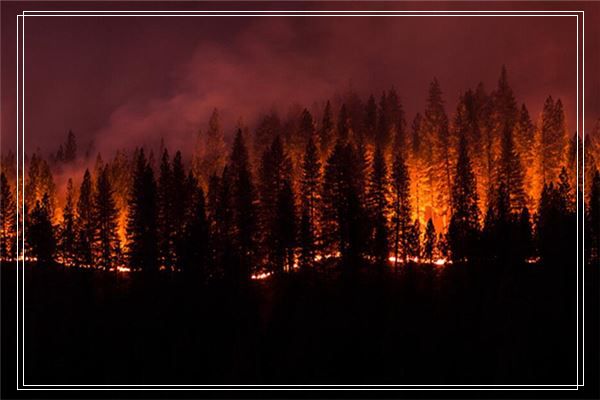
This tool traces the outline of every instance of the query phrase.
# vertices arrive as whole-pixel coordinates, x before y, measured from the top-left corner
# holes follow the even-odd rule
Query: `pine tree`
[[[180,265],[185,273],[196,275],[202,280],[206,279],[208,272],[210,238],[209,237],[209,224],[207,219],[206,210],[205,197],[202,188],[198,186],[196,179],[190,174],[187,180],[187,191],[189,194],[188,200],[190,205],[187,220],[182,237],[180,252]]]
[[[478,198],[476,182],[468,152],[467,141],[463,134],[460,139],[456,172],[452,188],[452,208],[453,212],[448,231],[448,243],[454,260],[459,261],[467,259],[473,256],[477,245],[479,230],[479,217]]]
[[[31,214],[27,232],[27,238],[31,252],[33,257],[37,258],[38,264],[50,264],[54,262],[54,257],[56,249],[56,242],[54,234],[54,228],[51,221],[50,208],[50,200],[48,195],[44,194],[41,201],[37,200]]]
[[[84,172],[83,180],[79,192],[79,196],[77,204],[77,212],[76,225],[77,229],[76,246],[77,261],[80,266],[92,266],[93,260],[93,252],[92,247],[94,239],[94,227],[93,204],[93,189],[89,169]]]
[[[407,242],[408,246],[407,251],[408,257],[414,260],[419,260],[422,254],[421,241],[421,231],[419,219],[415,219],[413,223],[410,228],[409,235],[409,239]]]
[[[7,180],[4,172],[0,172],[0,259],[5,260],[10,259],[15,256],[16,250],[16,204],[10,187]]]
[[[133,174],[133,182],[129,202],[129,208],[127,224],[127,231],[129,239],[128,257],[130,268],[150,273],[158,270],[157,221],[157,190],[153,171],[148,162],[142,149],[138,153]]]
[[[392,121],[391,112],[387,95],[385,90],[380,97],[377,127],[376,135],[375,139],[375,143],[385,149],[390,140],[392,133]]]
[[[389,212],[388,195],[388,187],[389,185],[385,158],[382,150],[378,145],[373,158],[373,166],[369,181],[368,201],[367,205],[372,226],[371,239],[371,249],[370,254],[374,257],[376,264],[382,266],[387,262],[389,249],[388,235],[387,216]]]
[[[107,270],[115,267],[116,255],[120,247],[119,240],[117,233],[117,226],[118,213],[113,195],[114,192],[109,179],[109,171],[108,166],[105,166],[99,176],[94,198],[94,208],[93,215],[95,227],[94,232],[94,249],[96,265]]]
[[[202,181],[206,181],[208,177],[214,173],[220,173],[222,170],[226,162],[226,147],[220,122],[219,111],[215,108],[212,113],[208,124],[208,128],[206,132],[206,143],[205,145],[202,166],[202,170],[205,175],[202,177]]]
[[[236,281],[249,279],[255,256],[256,213],[254,204],[255,198],[255,189],[252,180],[247,150],[242,132],[239,128],[234,141],[229,164],[231,176],[233,213],[233,242],[236,252],[235,256],[237,260],[232,267],[232,277]]]
[[[325,166],[323,189],[323,209],[322,220],[324,245],[327,251],[331,255],[339,252],[342,258],[342,263],[352,270],[360,261],[365,241],[364,212],[360,201],[356,166],[357,158],[356,151],[350,143],[346,144],[339,138]]]
[[[430,218],[427,223],[425,234],[424,246],[423,251],[423,256],[427,262],[432,262],[435,256],[436,244],[436,234],[434,225],[432,219]]]
[[[444,102],[442,98],[442,92],[438,81],[435,77],[430,86],[424,118],[424,127],[431,139],[432,151],[433,174],[432,191],[436,193],[436,197],[432,206],[442,215],[448,215],[447,207],[450,202],[451,175],[452,165],[452,154],[450,133],[448,125],[448,119],[444,107]]]
[[[74,189],[72,179],[69,179],[67,183],[67,189],[66,202],[63,211],[63,219],[59,234],[60,234],[59,243],[60,254],[64,265],[74,265],[76,255],[76,220],[74,198]]]
[[[301,225],[300,230],[301,264],[304,266],[312,266],[317,252],[319,237],[317,230],[318,213],[320,209],[321,199],[321,165],[319,161],[317,148],[312,138],[309,140],[305,150],[302,166],[301,189]]]
[[[394,265],[396,268],[401,258],[406,261],[408,256],[408,252],[411,229],[411,213],[409,193],[410,184],[410,180],[404,160],[400,154],[396,154],[393,165],[392,172],[392,202],[391,204],[392,214],[394,257],[395,260]]]
[[[526,205],[526,195],[524,189],[524,174],[520,157],[515,148],[512,131],[506,127],[501,140],[501,151],[497,171],[497,177],[496,182],[499,184],[504,184],[508,192],[509,200],[509,208],[512,214],[518,214]]]
[[[263,154],[259,171],[260,218],[259,219],[261,235],[260,236],[262,247],[266,252],[267,259],[271,266],[280,263],[277,246],[275,244],[279,239],[276,227],[278,223],[277,214],[272,211],[277,209],[277,203],[286,181],[291,178],[291,161],[284,149],[280,137],[276,136],[270,146]]]
[[[528,110],[524,103],[521,108],[514,132],[515,146],[516,150],[520,157],[524,172],[524,180],[523,184],[525,193],[527,196],[527,201],[528,207],[533,206],[534,190],[536,175],[535,164],[537,150],[536,152],[535,126],[531,120]]]
[[[291,183],[289,179],[285,179],[281,190],[279,191],[276,206],[275,232],[274,239],[276,259],[276,270],[280,271],[292,269],[295,263],[296,233],[295,201]]]
[[[550,95],[546,100],[543,108],[541,125],[540,130],[540,155],[539,159],[540,171],[543,183],[547,184],[555,181],[558,177],[563,160],[563,153],[565,148],[566,136],[566,131],[564,119],[564,113],[560,99],[555,103]]]
[[[165,148],[162,154],[158,183],[157,202],[157,229],[158,235],[159,263],[169,271],[172,269],[174,262],[174,233],[176,225],[173,216],[174,209],[173,198],[175,191],[173,185],[173,174],[168,152]]]

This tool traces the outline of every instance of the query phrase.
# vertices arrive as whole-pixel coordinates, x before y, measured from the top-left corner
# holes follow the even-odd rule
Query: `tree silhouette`
[[[76,260],[76,237],[77,239],[76,220],[74,198],[74,189],[72,179],[69,179],[67,183],[67,189],[66,202],[63,211],[63,219],[59,234],[59,251],[64,263],[71,266]]]
[[[12,192],[5,175],[3,171],[0,174],[0,258],[5,259],[10,258],[16,255],[16,204]]]
[[[118,213],[113,195],[113,190],[109,178],[109,173],[108,166],[105,166],[98,178],[97,187],[95,193],[93,205],[94,237],[94,243],[95,263],[98,267],[102,267],[107,270],[115,266],[116,256],[120,247],[119,240],[117,233],[117,223]]]
[[[37,201],[31,213],[27,233],[27,239],[29,242],[32,256],[37,258],[38,263],[44,265],[52,264],[54,261],[54,257],[56,249],[56,242],[54,234],[54,228],[52,224],[50,210],[51,205],[48,194],[44,194],[41,201]]]
[[[127,231],[129,239],[127,256],[131,268],[150,273],[158,271],[157,218],[157,189],[153,171],[145,157],[144,150],[140,149],[137,155],[133,175],[133,182],[129,202],[129,208],[127,224]]]
[[[436,246],[436,236],[435,227],[431,218],[429,218],[427,224],[425,234],[423,252],[423,256],[426,261],[432,262],[434,258],[435,254]]]
[[[371,244],[370,254],[375,260],[376,264],[382,266],[387,262],[389,250],[389,243],[388,241],[389,231],[387,223],[389,210],[388,197],[388,176],[384,155],[380,147],[381,146],[377,146],[373,159],[373,166],[369,182],[369,193],[368,200],[369,216],[372,223]]]
[[[598,260],[600,257],[600,174],[597,169],[594,172],[591,188],[589,206],[589,222],[591,234],[591,240],[594,259]]]
[[[301,264],[305,266],[312,266],[316,255],[319,239],[319,234],[317,230],[321,200],[321,192],[320,188],[321,180],[321,165],[319,161],[318,150],[312,138],[308,142],[304,154],[302,166],[301,191],[300,193],[301,203],[300,243],[301,249]]]
[[[207,218],[204,192],[198,185],[197,181],[193,175],[189,173],[186,184],[187,188],[189,209],[187,214],[185,226],[180,247],[181,258],[180,263],[183,271],[190,274],[199,276],[199,279],[204,280],[208,274],[209,252],[209,245],[211,242],[209,236],[209,224]]]
[[[93,253],[94,231],[95,228],[93,210],[93,189],[89,169],[84,172],[83,180],[80,187],[77,206],[76,230],[77,234],[76,238],[77,260],[80,265],[92,266],[93,260]]]
[[[229,163],[229,168],[231,176],[233,215],[233,240],[235,255],[237,262],[234,262],[232,273],[235,281],[249,279],[256,251],[255,243],[256,225],[256,214],[254,202],[256,196],[251,174],[247,150],[244,139],[242,135],[242,131],[238,129],[234,142]]]
[[[452,208],[453,212],[448,231],[448,242],[452,254],[452,258],[457,261],[465,260],[473,256],[477,246],[479,231],[479,219],[478,196],[476,188],[476,182],[468,152],[467,142],[464,134],[460,139],[456,172],[452,188]]]
[[[334,124],[332,111],[330,101],[327,101],[325,108],[324,108],[320,132],[320,150],[323,157],[327,155],[334,139]]]
[[[295,214],[295,202],[290,180],[285,178],[282,187],[278,194],[276,206],[276,217],[274,229],[275,236],[273,236],[275,248],[276,262],[276,270],[280,271],[292,269],[295,263],[296,233],[297,224]]]
[[[392,203],[391,201],[392,216],[391,220],[393,227],[394,265],[396,268],[401,258],[405,260],[408,256],[407,250],[409,246],[409,242],[411,233],[411,224],[410,213],[411,213],[409,193],[410,184],[410,180],[406,166],[401,154],[396,154],[393,164],[392,173]]]

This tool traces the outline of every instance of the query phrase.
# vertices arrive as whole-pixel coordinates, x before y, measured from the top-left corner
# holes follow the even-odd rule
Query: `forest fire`
[[[24,204],[15,203],[15,188],[7,183],[16,178],[13,154],[2,155],[3,243],[2,258],[15,253],[15,208],[24,206],[27,229],[26,261],[57,262],[66,266],[99,266],[117,271],[150,270],[173,272],[199,269],[207,276],[227,276],[235,264],[238,275],[255,280],[267,279],[276,271],[288,272],[325,263],[345,264],[354,260],[366,265],[420,263],[442,267],[456,260],[502,259],[508,247],[519,262],[535,263],[553,249],[543,241],[553,241],[557,211],[570,217],[574,212],[577,135],[568,136],[562,102],[548,96],[537,122],[533,121],[525,105],[519,107],[508,81],[506,70],[502,69],[496,89],[488,94],[481,85],[462,94],[452,118],[447,116],[438,80],[431,81],[425,112],[416,114],[409,129],[400,99],[394,87],[382,95],[378,105],[373,96],[350,107],[349,99],[342,98],[336,117],[331,101],[317,111],[319,123],[307,108],[283,121],[275,114],[265,116],[251,136],[248,126],[238,130],[229,154],[216,108],[191,157],[160,147],[157,158],[153,149],[120,150],[107,162],[98,154],[93,168],[68,179],[64,197],[58,194],[52,171],[73,171],[89,162],[78,154],[75,135],[69,131],[66,142],[48,158],[36,152],[27,159]],[[594,159],[600,159],[600,123],[584,149],[589,161],[584,172],[592,187],[599,185]],[[583,196],[591,206],[597,193],[587,187]],[[254,274],[251,264],[262,272]]]

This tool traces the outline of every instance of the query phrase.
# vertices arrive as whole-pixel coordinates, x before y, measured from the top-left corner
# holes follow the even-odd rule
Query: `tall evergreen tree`
[[[319,237],[319,233],[317,230],[319,217],[318,213],[320,209],[321,199],[321,166],[316,145],[311,137],[308,142],[305,151],[302,166],[301,189],[301,225],[300,230],[301,264],[304,266],[312,266],[317,252]]]
[[[174,210],[173,197],[175,193],[173,185],[173,174],[168,151],[164,149],[162,155],[158,182],[157,195],[157,231],[158,235],[159,263],[168,270],[172,269],[174,262],[174,235],[176,227],[175,222],[172,217]]]
[[[0,174],[0,258],[4,260],[14,257],[16,253],[16,206],[12,192],[5,175],[3,171]]]
[[[448,123],[448,119],[444,107],[444,102],[442,98],[442,92],[438,81],[435,77],[430,85],[426,108],[424,118],[424,128],[431,137],[432,150],[433,176],[432,191],[436,194],[433,205],[441,215],[447,215],[451,196],[450,189],[452,186],[451,178],[452,172],[452,143]]]
[[[256,196],[251,174],[247,148],[241,130],[238,129],[234,142],[231,154],[229,165],[231,176],[232,190],[233,218],[233,241],[235,248],[235,252],[236,262],[231,266],[233,279],[238,280],[245,280],[249,279],[255,256],[256,213],[254,204]]]
[[[395,260],[394,265],[396,268],[401,258],[406,261],[408,254],[409,243],[411,231],[411,218],[410,195],[409,191],[410,185],[410,178],[404,160],[400,154],[396,154],[393,165],[392,172],[392,199],[391,206],[392,214],[394,257]]]
[[[345,144],[339,138],[328,160],[325,168],[323,188],[323,212],[322,219],[324,244],[329,254],[340,253],[344,265],[353,269],[360,261],[365,240],[364,219],[364,213],[359,195],[356,162],[357,158],[356,151],[351,143]]]
[[[129,209],[127,225],[127,231],[129,239],[128,248],[129,267],[147,272],[154,272],[158,270],[157,221],[157,189],[153,171],[146,159],[143,148],[138,153],[133,174],[133,182],[129,202]]]
[[[210,238],[209,237],[209,224],[207,219],[205,197],[202,188],[198,186],[196,179],[190,174],[187,180],[187,184],[188,200],[190,205],[187,220],[183,231],[180,249],[180,258],[179,263],[184,273],[196,275],[202,280],[206,279],[208,272]]]
[[[389,231],[387,223],[389,210],[388,197],[389,184],[387,167],[382,149],[378,145],[373,158],[373,166],[369,181],[368,202],[369,216],[371,221],[372,231],[370,237],[371,245],[370,252],[372,257],[374,257],[376,264],[381,266],[386,263],[389,255],[389,244],[388,239]]]
[[[102,267],[107,270],[115,266],[116,256],[120,248],[119,239],[117,233],[117,226],[118,213],[113,194],[114,193],[109,178],[109,169],[106,165],[99,176],[94,198],[94,208],[93,215],[95,227],[94,232],[94,250],[97,267]]]
[[[555,181],[558,177],[563,160],[564,151],[566,147],[566,131],[564,119],[564,113],[560,99],[556,103],[550,95],[546,100],[544,104],[540,129],[540,155],[539,159],[540,171],[543,183],[548,184]]]
[[[519,153],[516,151],[512,131],[506,127],[501,140],[501,151],[497,171],[497,184],[504,184],[508,192],[509,208],[512,214],[518,214],[526,205],[526,195],[524,189],[524,174]]]
[[[84,173],[83,180],[80,187],[77,205],[77,215],[76,224],[77,228],[76,245],[77,260],[80,265],[92,266],[93,262],[93,256],[94,226],[93,203],[93,191],[91,175],[87,169]]]
[[[56,242],[54,234],[54,228],[51,220],[50,209],[50,200],[48,195],[44,194],[41,201],[37,200],[30,216],[30,222],[27,231],[27,238],[31,252],[33,257],[37,258],[38,264],[50,264],[54,262],[54,257],[56,249]]]
[[[297,222],[296,224],[294,192],[293,194],[292,185],[289,179],[285,179],[281,190],[279,191],[275,210],[276,218],[274,239],[276,259],[276,270],[280,271],[285,270],[291,270],[295,263],[296,233]]]
[[[478,197],[475,176],[472,169],[472,165],[468,153],[467,141],[463,134],[460,139],[456,172],[452,188],[452,208],[453,212],[448,231],[448,243],[454,260],[459,261],[467,259],[473,256],[476,249],[479,231],[479,218]]]
[[[277,209],[277,203],[286,181],[291,179],[291,161],[284,149],[280,137],[276,136],[270,146],[263,154],[259,171],[260,218],[260,236],[262,247],[265,251],[269,263],[273,266],[281,261],[279,257],[275,243],[279,240],[277,231],[278,215],[272,211]]]
[[[436,234],[435,227],[431,218],[429,218],[427,224],[425,234],[424,242],[423,255],[424,259],[429,262],[432,262],[434,258],[436,249]]]
[[[74,198],[74,189],[72,179],[69,179],[67,183],[67,189],[66,202],[63,211],[63,218],[59,233],[59,246],[60,254],[64,265],[73,265],[76,260],[76,231],[76,220]]]

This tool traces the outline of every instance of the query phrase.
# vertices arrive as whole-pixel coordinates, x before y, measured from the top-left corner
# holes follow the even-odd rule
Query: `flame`
[[[269,278],[272,274],[272,272],[262,272],[260,273],[256,273],[251,275],[251,279],[254,280],[263,280]]]

